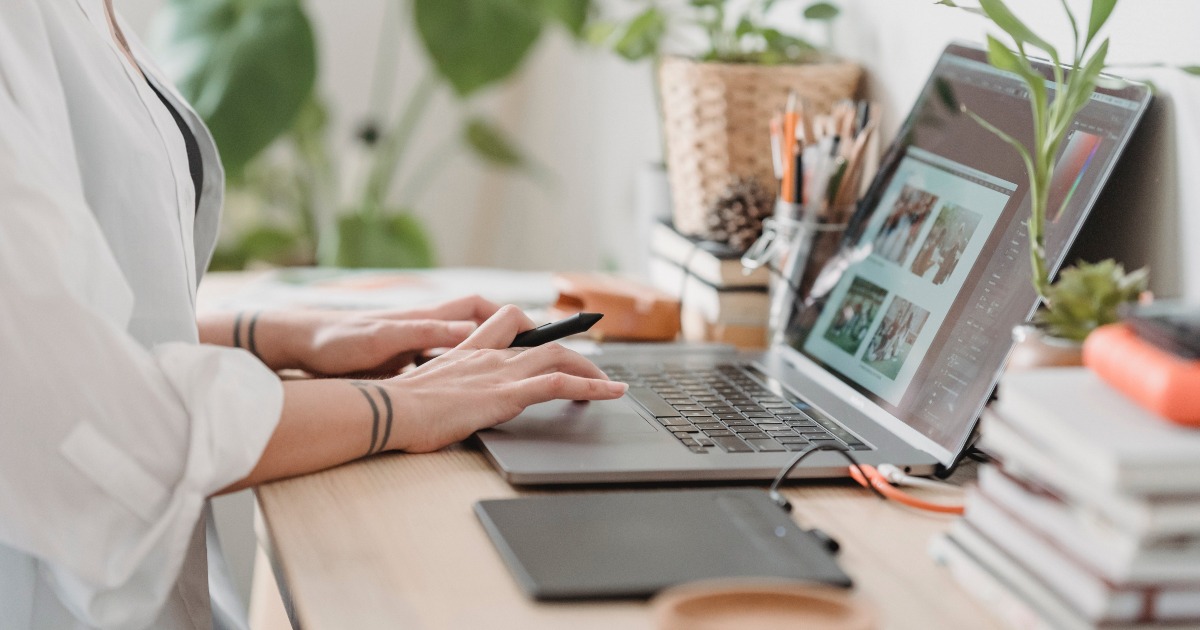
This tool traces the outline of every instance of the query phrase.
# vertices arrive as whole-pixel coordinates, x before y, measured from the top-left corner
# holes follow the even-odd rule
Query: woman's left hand
[[[253,351],[272,369],[300,369],[317,376],[392,376],[411,363],[422,353],[431,349],[455,347],[465,340],[477,327],[499,309],[497,305],[476,295],[428,308],[403,311],[337,312],[321,311],[266,311],[242,316],[245,320],[255,317]],[[242,323],[241,337],[243,347],[249,346],[248,323]]]

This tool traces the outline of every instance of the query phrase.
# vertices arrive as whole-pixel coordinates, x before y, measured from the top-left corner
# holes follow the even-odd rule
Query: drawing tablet
[[[846,587],[852,582],[818,540],[800,528],[760,488],[701,491],[647,491],[543,496],[477,502],[475,511],[514,577],[529,596],[541,600],[648,597],[672,585],[709,578],[762,577],[795,579]]]

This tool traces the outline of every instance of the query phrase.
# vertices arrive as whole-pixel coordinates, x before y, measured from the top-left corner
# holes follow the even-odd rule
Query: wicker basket
[[[827,112],[835,101],[856,96],[862,75],[861,66],[847,62],[770,66],[698,62],[673,56],[662,61],[660,73],[668,171],[673,201],[675,227],[684,234],[703,237],[707,229],[707,217],[714,200],[737,178],[755,178],[769,190],[776,188],[769,146],[769,119],[784,107],[789,90],[794,90],[804,99],[809,115]]]

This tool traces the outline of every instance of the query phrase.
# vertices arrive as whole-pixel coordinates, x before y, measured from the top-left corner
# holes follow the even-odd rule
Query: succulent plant
[[[1127,274],[1122,264],[1110,259],[1097,263],[1079,263],[1062,271],[1058,280],[1047,289],[1046,307],[1038,312],[1034,321],[1048,333],[1054,336],[1081,342],[1096,328],[1119,320],[1118,309],[1123,304],[1137,301],[1148,288],[1148,270],[1144,268]]]

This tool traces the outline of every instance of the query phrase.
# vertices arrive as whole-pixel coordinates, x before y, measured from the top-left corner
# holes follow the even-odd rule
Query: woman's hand
[[[530,405],[557,399],[588,401],[620,398],[627,386],[609,380],[599,369],[584,357],[555,343],[522,350],[507,348],[517,334],[535,326],[516,306],[505,306],[457,347],[413,371],[381,384],[395,397],[398,424],[386,447],[411,452],[433,451],[466,438],[476,431],[512,419]]]
[[[204,342],[239,346],[250,350],[273,369],[300,369],[318,376],[394,376],[423,352],[431,349],[454,347],[462,342],[485,320],[498,310],[498,306],[477,296],[445,303],[431,308],[402,311],[345,312],[329,311],[270,311],[216,315],[201,319],[201,337]]]

